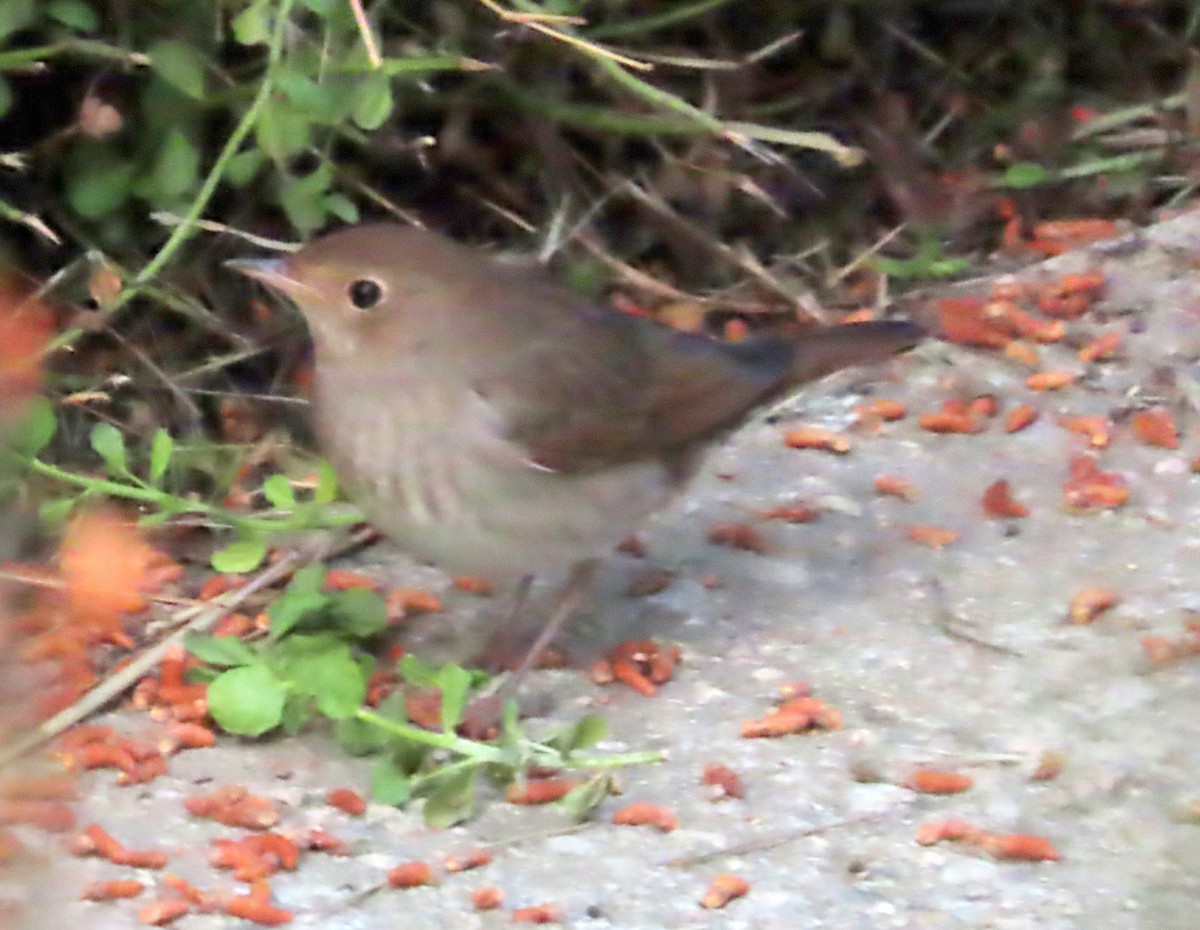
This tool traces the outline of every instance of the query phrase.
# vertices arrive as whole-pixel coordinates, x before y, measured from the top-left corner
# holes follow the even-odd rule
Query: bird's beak
[[[308,289],[304,283],[299,280],[286,257],[278,258],[248,259],[226,260],[223,266],[289,295],[295,294],[299,290]]]

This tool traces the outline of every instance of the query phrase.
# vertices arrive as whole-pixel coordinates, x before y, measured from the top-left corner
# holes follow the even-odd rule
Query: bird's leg
[[[508,674],[496,689],[475,699],[468,709],[464,723],[469,735],[483,734],[497,726],[505,702],[516,695],[521,682],[541,653],[561,630],[566,622],[578,609],[589,595],[599,566],[599,559],[590,559],[577,563],[573,566],[566,582],[558,594],[548,618],[535,640],[512,672]],[[524,576],[519,583],[513,608],[508,617],[509,624],[514,623],[527,598],[533,576]]]

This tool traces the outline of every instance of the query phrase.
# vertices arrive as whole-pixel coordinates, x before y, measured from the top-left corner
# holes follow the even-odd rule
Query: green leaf
[[[286,589],[287,593],[316,592],[322,591],[327,572],[325,566],[320,563],[313,563],[302,568],[295,572]]]
[[[473,814],[476,781],[479,771],[477,766],[454,771],[444,776],[432,775],[428,784],[422,791],[426,798],[422,813],[426,825],[436,828],[447,828],[468,819]]]
[[[294,155],[307,149],[311,141],[311,130],[309,117],[299,112],[286,98],[273,96],[264,105],[255,127],[255,135],[258,145],[270,158],[279,163],[285,162]]]
[[[604,718],[598,715],[587,715],[571,726],[545,740],[546,743],[556,748],[565,755],[578,750],[595,746],[607,733],[607,724]]]
[[[314,656],[307,660],[296,663],[292,668],[303,688],[315,697],[318,710],[332,720],[342,720],[353,716],[362,704],[366,693],[366,681],[358,664],[347,654]]]
[[[324,199],[333,177],[332,165],[324,163],[303,178],[283,174],[280,178],[279,201],[292,224],[303,234],[309,233],[324,225],[327,216]]]
[[[291,694],[285,702],[280,723],[282,729],[286,735],[294,735],[304,728],[313,718],[312,701],[299,695]]]
[[[610,773],[599,773],[571,790],[557,803],[576,823],[582,821],[611,794],[613,782]]]
[[[461,721],[463,712],[465,708],[472,679],[471,674],[460,666],[453,664],[447,664],[439,671],[435,683],[441,692],[441,720],[444,731],[451,732]]]
[[[280,510],[293,510],[296,505],[296,499],[290,482],[285,475],[277,474],[271,476],[264,481],[262,488],[263,494],[273,507]]]
[[[335,192],[326,195],[323,202],[326,210],[331,214],[349,224],[358,223],[360,216],[357,205],[346,196],[340,193]]]
[[[270,25],[267,14],[270,0],[257,0],[232,20],[231,27],[235,40],[241,45],[252,45],[265,43],[269,40],[270,32]]]
[[[388,623],[385,599],[375,592],[367,589],[350,589],[335,593],[331,598],[330,613],[338,628],[359,639],[366,639],[379,634],[387,628]]]
[[[211,565],[214,570],[223,574],[243,574],[254,570],[262,563],[267,553],[267,543],[260,539],[239,539],[214,552],[211,558]]]
[[[73,160],[66,185],[66,197],[73,209],[86,219],[98,219],[114,212],[126,202],[130,192],[135,170],[134,164],[118,160],[109,155],[95,152],[94,157]]]
[[[162,79],[189,97],[199,100],[205,97],[205,61],[192,45],[172,40],[164,40],[156,43],[149,48],[150,66]]]
[[[387,744],[387,736],[376,726],[352,716],[338,720],[334,731],[336,740],[343,751],[352,756],[367,755],[381,750]]]
[[[276,641],[285,635],[304,619],[322,610],[328,602],[329,598],[320,592],[295,592],[287,591],[268,607],[270,637]]]
[[[411,653],[406,653],[397,664],[397,671],[404,680],[417,687],[436,687],[440,666],[420,659]]]
[[[199,179],[200,153],[184,133],[177,128],[172,128],[168,133],[159,151],[157,159],[151,172],[138,186],[138,192],[146,199],[158,204],[168,205],[177,201],[196,187]]]
[[[158,428],[152,438],[149,469],[149,482],[156,487],[160,487],[171,459],[174,449],[174,442],[169,432],[162,428]]]
[[[42,395],[37,395],[29,403],[22,421],[8,439],[12,449],[27,458],[33,458],[43,451],[53,438],[57,428],[57,423],[53,405],[49,399]]]
[[[271,730],[282,722],[284,705],[287,695],[286,687],[269,669],[261,665],[251,665],[232,669],[225,672],[210,684],[207,692],[209,712],[220,726],[229,732],[241,735],[256,736]]]
[[[412,779],[392,758],[381,758],[373,768],[371,778],[371,793],[373,798],[381,803],[397,806],[403,805],[411,798],[412,788]]]
[[[249,183],[257,174],[265,162],[263,152],[255,148],[240,152],[230,158],[225,167],[225,178],[233,186],[240,187]]]
[[[317,483],[314,495],[314,502],[319,505],[325,505],[333,502],[337,498],[338,484],[336,474],[331,464],[327,460],[321,459],[317,466]]]
[[[99,27],[99,21],[94,11],[85,3],[80,0],[53,0],[46,8],[47,15],[59,22],[80,32],[95,32]]]
[[[391,114],[393,107],[393,96],[389,77],[380,70],[375,70],[364,75],[359,79],[354,91],[352,115],[354,122],[361,128],[368,131],[378,129]]]
[[[5,39],[14,32],[26,28],[34,23],[36,16],[35,0],[5,0],[0,6],[0,41]]]
[[[236,636],[214,636],[191,633],[185,637],[184,644],[188,651],[205,663],[224,668],[258,664],[259,658],[246,643]]]
[[[40,521],[49,527],[55,528],[65,524],[76,502],[76,498],[69,497],[51,500],[39,505],[38,512]]]
[[[104,460],[109,475],[115,477],[124,477],[129,475],[125,442],[123,435],[117,428],[106,422],[99,422],[93,428],[90,435],[90,445]]]
[[[1018,189],[1030,188],[1045,182],[1049,176],[1048,170],[1041,165],[1031,162],[1018,162],[1009,166],[1004,173],[1003,180],[1005,186]]]
[[[295,107],[297,111],[317,122],[328,123],[336,119],[337,102],[336,96],[331,88],[319,83],[303,73],[293,70],[284,70],[276,76],[276,84]]]

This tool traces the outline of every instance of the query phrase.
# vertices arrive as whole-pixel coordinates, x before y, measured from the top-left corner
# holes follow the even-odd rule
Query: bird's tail
[[[918,325],[905,321],[869,321],[861,323],[826,327],[807,332],[796,340],[788,382],[797,385],[813,381],[846,367],[875,363],[914,347],[924,339],[926,333]]]

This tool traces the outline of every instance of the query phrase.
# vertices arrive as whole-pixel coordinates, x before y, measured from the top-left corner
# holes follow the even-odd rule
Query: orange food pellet
[[[1130,422],[1135,434],[1143,443],[1169,449],[1177,449],[1179,444],[1178,431],[1173,415],[1165,408],[1157,407],[1140,411],[1134,414]]]
[[[555,905],[549,903],[514,909],[511,916],[512,921],[538,924],[559,923],[563,921],[563,915],[560,908]]]
[[[1102,613],[1110,609],[1119,603],[1120,597],[1116,591],[1110,588],[1097,587],[1083,590],[1072,597],[1069,606],[1069,615],[1072,622],[1081,625],[1090,623]]]
[[[902,419],[907,413],[906,407],[902,402],[889,399],[879,398],[854,407],[856,415],[860,421],[880,420],[885,421],[894,421]]]
[[[802,426],[786,430],[783,437],[785,445],[791,448],[806,449],[819,449],[841,454],[848,452],[850,448],[850,442],[846,437],[831,430],[812,426]]]
[[[1038,415],[1036,410],[1031,404],[1023,403],[1010,411],[1005,422],[1005,432],[1014,433],[1024,429],[1036,421]]]
[[[335,788],[327,792],[326,803],[330,806],[338,809],[352,816],[360,816],[365,813],[367,805],[363,797],[353,790],[346,788]]]
[[[978,297],[942,297],[935,304],[941,336],[948,341],[960,344],[990,348],[1003,348],[1010,340],[1010,335],[986,315],[984,302]]]
[[[432,880],[432,870],[428,863],[420,861],[411,861],[394,866],[387,874],[387,881],[392,887],[401,888],[411,888],[430,884]]]
[[[981,428],[976,418],[969,413],[944,409],[940,411],[921,414],[918,419],[918,426],[922,429],[936,433],[959,433],[968,434],[978,432]]]
[[[492,594],[494,589],[493,584],[489,581],[480,577],[460,575],[455,577],[453,581],[455,587],[465,592],[481,596],[488,596]]]
[[[745,879],[735,875],[720,875],[713,879],[701,900],[701,906],[707,909],[718,909],[724,907],[733,900],[747,894],[750,889],[750,885]]]
[[[906,528],[906,536],[911,541],[916,542],[934,549],[940,549],[956,540],[959,534],[953,530],[928,524],[913,524]]]
[[[454,873],[470,870],[488,865],[493,861],[492,853],[486,849],[479,848],[462,855],[455,855],[447,856],[444,864],[447,871]]]
[[[119,899],[136,897],[144,891],[145,887],[142,882],[134,880],[111,880],[92,883],[85,887],[80,896],[82,900],[98,901]]]
[[[789,504],[783,504],[772,507],[762,512],[761,516],[765,519],[780,520],[791,523],[800,523],[813,522],[821,516],[821,510],[816,506],[802,502],[794,502]]]
[[[673,813],[664,807],[646,802],[635,802],[619,809],[613,815],[612,821],[614,825],[620,825],[639,826],[644,825],[653,826],[663,832],[670,832],[678,828],[678,819]]]
[[[738,522],[728,522],[714,525],[710,528],[707,539],[710,543],[760,554],[765,554],[769,548],[765,539],[761,532],[749,524]]]
[[[918,493],[916,488],[911,482],[894,475],[881,475],[875,479],[874,485],[877,492],[881,494],[898,497],[909,502],[916,500]]]
[[[982,500],[982,505],[985,512],[989,517],[1000,518],[1020,518],[1027,517],[1030,512],[1028,508],[1014,499],[1011,494],[1009,483],[1002,479],[995,482],[985,490]]]
[[[1075,242],[1093,241],[1117,236],[1117,226],[1113,220],[1094,218],[1077,218],[1044,221],[1034,225],[1032,233],[1035,238],[1071,240]]]
[[[502,906],[505,898],[504,892],[500,889],[492,886],[485,886],[474,889],[471,894],[471,900],[473,907],[477,910],[492,910]]]
[[[1061,856],[1051,843],[1043,837],[1027,834],[990,835],[983,842],[984,849],[999,860],[1031,861],[1059,861]]]
[[[964,774],[930,769],[917,769],[903,782],[903,786],[918,793],[935,794],[953,794],[965,791],[974,786],[974,780],[969,776]]]
[[[556,802],[562,798],[569,792],[583,783],[583,779],[569,778],[527,779],[523,784],[514,783],[507,786],[505,792],[506,799],[509,803],[521,805],[532,805]]]
[[[614,679],[622,683],[646,697],[652,697],[657,695],[657,689],[652,681],[629,659],[621,658],[611,662],[611,668]]]
[[[229,898],[224,904],[224,910],[226,914],[266,926],[272,926],[290,923],[294,918],[293,912],[270,904],[269,901],[264,901],[253,895],[244,895]]]
[[[1111,437],[1108,418],[1101,416],[1071,416],[1058,418],[1059,424],[1072,432],[1087,436],[1090,445],[1096,448],[1105,448],[1111,443]]]
[[[164,925],[173,922],[188,913],[190,909],[189,902],[181,898],[172,898],[155,902],[144,907],[138,912],[137,918],[140,923],[151,925]]]
[[[727,766],[720,763],[709,763],[704,766],[701,778],[701,784],[719,789],[722,797],[733,798],[743,798],[745,794],[743,783],[737,773]]]
[[[1063,370],[1040,371],[1030,375],[1026,380],[1026,386],[1035,391],[1044,391],[1057,390],[1065,387],[1077,380],[1078,376],[1075,372]]]
[[[338,569],[328,569],[323,584],[324,589],[337,591],[355,589],[366,589],[377,590],[382,586],[378,580],[362,573]]]
[[[1036,368],[1040,363],[1040,355],[1037,349],[1028,343],[1019,340],[1015,340],[1006,345],[1004,353],[1006,357],[1028,368]]]
[[[1078,356],[1080,360],[1086,363],[1109,358],[1119,349],[1122,341],[1121,332],[1111,330],[1100,334],[1090,341],[1079,350]]]
[[[402,615],[411,612],[436,612],[441,610],[441,600],[433,593],[421,589],[403,588],[394,588],[389,590],[385,598],[389,615],[398,614]]]

